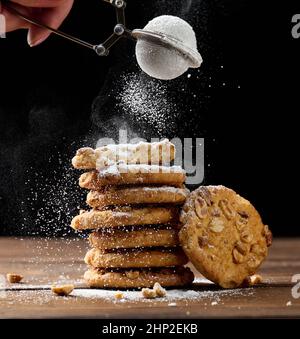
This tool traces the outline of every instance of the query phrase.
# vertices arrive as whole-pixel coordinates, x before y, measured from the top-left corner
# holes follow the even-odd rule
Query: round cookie
[[[147,269],[133,270],[120,270],[114,271],[102,269],[90,269],[84,274],[84,278],[89,286],[95,288],[115,288],[119,289],[128,288],[152,288],[157,281],[162,287],[181,287],[189,285],[193,282],[194,276],[189,268],[179,267],[174,268]]]
[[[87,252],[85,259],[85,263],[93,267],[98,268],[130,268],[153,267],[164,267],[179,266],[187,264],[188,260],[184,252],[180,249],[174,249],[170,250],[158,249],[150,250],[152,249],[143,250],[139,249],[127,250],[120,250],[109,252],[105,252],[95,248],[93,248]]]
[[[98,164],[106,166],[112,163],[116,164],[122,162],[128,164],[168,164],[175,159],[175,146],[167,138],[161,141],[152,143],[142,142],[135,144],[113,144],[100,147],[94,150],[94,149],[88,147],[82,148],[77,151],[75,156],[72,160],[73,167],[77,169],[96,169]]]
[[[114,186],[110,186],[100,191],[92,191],[88,193],[87,198],[87,204],[92,207],[100,209],[109,206],[115,205],[144,204],[183,204],[185,201],[189,192],[186,188],[179,188],[168,186],[160,186],[162,187],[150,186],[127,187],[121,186],[122,187]]]
[[[183,226],[179,234],[180,242],[184,251],[197,269],[208,279],[225,288],[232,288],[240,286],[247,277],[254,274],[261,264],[267,255],[268,249],[272,241],[272,235],[267,226],[262,223],[260,216],[250,202],[240,196],[232,190],[222,186],[203,186],[191,193],[186,202],[181,213],[181,221]]]
[[[123,248],[157,247],[174,247],[179,245],[178,230],[172,228],[162,229],[158,229],[150,227],[145,227],[147,228],[142,228],[130,230],[123,230],[110,228],[101,230],[102,231],[91,233],[89,237],[89,241],[92,247],[98,248],[104,250]]]
[[[80,187],[91,190],[101,190],[104,186],[115,185],[166,185],[178,187],[181,187],[185,181],[186,177],[185,171],[179,168],[144,165],[138,166],[140,165],[131,166],[122,166],[122,171],[117,173],[109,172],[99,174],[97,171],[92,171],[84,173],[80,176],[79,183]]]
[[[133,208],[133,207],[128,206],[126,207],[119,207],[112,209],[100,211],[96,210],[86,211],[75,217],[73,219],[71,223],[71,227],[76,230],[97,229],[104,227],[114,227],[123,226],[140,225],[163,224],[176,223],[179,219],[179,213],[176,208],[158,207]]]

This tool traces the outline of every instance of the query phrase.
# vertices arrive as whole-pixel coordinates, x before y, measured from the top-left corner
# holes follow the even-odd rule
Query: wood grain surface
[[[257,287],[240,290],[225,291],[216,287],[196,272],[196,281],[188,291],[183,291],[187,296],[196,291],[198,297],[184,298],[178,298],[178,300],[160,299],[149,301],[142,298],[118,301],[113,298],[106,298],[89,296],[89,291],[81,279],[86,267],[82,259],[88,248],[87,240],[80,239],[0,238],[0,318],[135,318],[166,318],[189,318],[252,317],[278,317],[291,318],[300,317],[300,299],[295,299],[292,295],[292,289],[295,284],[292,280],[292,276],[300,273],[300,239],[275,239],[268,258],[261,268],[260,273],[263,277],[263,283]],[[77,296],[61,297],[54,296],[50,289],[51,284],[73,282],[76,287]],[[24,277],[22,284],[8,284],[5,279],[6,273],[21,273]]]

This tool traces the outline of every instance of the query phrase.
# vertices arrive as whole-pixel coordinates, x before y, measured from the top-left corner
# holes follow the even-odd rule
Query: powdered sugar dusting
[[[113,176],[120,176],[120,172],[121,173],[118,167],[119,167],[118,165],[114,164],[112,164],[108,166],[103,168],[99,168],[97,163],[98,172],[100,177],[104,177],[108,175]]]
[[[206,299],[210,302],[214,303],[214,305],[221,302],[222,298],[229,297],[233,297],[250,296],[254,294],[254,289],[245,289],[223,290],[217,290],[215,291],[211,290],[205,291],[191,290],[177,289],[167,290],[167,296],[156,300],[171,302],[174,301],[190,301],[194,300],[194,301]],[[115,295],[116,291],[112,290],[80,289],[76,289],[71,295],[82,298],[96,299],[103,299],[112,301],[115,299]],[[154,302],[150,300],[143,297],[140,291],[123,291],[123,297],[122,302],[138,301],[149,302]]]
[[[194,31],[192,27],[187,22],[182,19],[178,17],[168,15],[165,15],[155,18],[149,22],[145,29],[150,31],[162,34],[166,34],[166,35],[177,39],[183,43],[191,49],[197,50],[197,45],[196,36]]]
[[[79,207],[82,200],[82,193],[77,186],[77,178],[75,175],[75,171],[70,165],[70,159],[58,152],[53,152],[53,154],[48,160],[50,166],[53,166],[52,162],[57,165],[57,169],[53,170],[51,175],[47,174],[43,170],[34,173],[32,167],[27,171],[28,177],[25,182],[26,198],[19,202],[21,211],[23,218],[21,226],[23,234],[32,236],[39,235],[45,235],[51,237],[55,235],[67,235],[72,234],[72,230],[68,226],[75,212]],[[49,165],[46,162],[45,167]],[[34,225],[34,231],[31,230]]]
[[[122,299],[117,299],[116,294],[117,290],[81,288],[79,283],[69,297],[58,297],[51,292],[51,285],[41,285],[37,286],[25,285],[22,288],[18,287],[12,289],[14,292],[14,298],[11,299],[11,304],[17,304],[21,303],[26,304],[37,304],[41,305],[46,304],[54,300],[58,300],[68,302],[82,299],[89,302],[96,303],[100,301],[114,304],[119,303],[123,304],[125,306],[135,302],[150,303],[154,303],[153,300],[144,298],[141,291],[137,290],[122,291]],[[185,302],[192,303],[201,301],[205,306],[209,305],[217,307],[217,305],[226,303],[226,300],[234,298],[248,298],[255,295],[255,291],[252,287],[245,289],[219,290],[179,289],[168,289],[165,297],[155,299],[155,303],[167,303],[168,306],[177,306],[177,302]],[[6,293],[11,293],[11,289]]]
[[[138,123],[146,123],[148,127],[153,129],[153,134],[164,135],[167,129],[171,133],[175,130],[176,126],[175,119],[177,115],[176,103],[171,101],[168,95],[168,89],[167,85],[160,81],[146,77],[142,74],[137,74],[133,73],[128,75],[124,74],[120,81],[120,91],[117,98],[119,102],[119,107],[134,120]]]
[[[161,192],[175,194],[179,194],[183,192],[182,189],[176,188],[177,187],[165,186],[161,186],[159,187],[141,187],[140,190],[146,192],[153,192],[153,193],[157,192]],[[186,188],[185,191],[186,195],[189,192]]]
[[[194,283],[197,284],[213,284],[213,282],[212,282],[207,279],[203,277],[197,277],[194,279]]]
[[[135,144],[110,144],[99,148],[95,150],[95,154],[97,155],[96,168],[100,170],[110,166],[121,164],[165,164],[169,165],[173,159],[174,155],[172,151],[174,147],[174,145],[170,143],[168,139],[165,139],[159,142],[148,143],[141,141]]]
[[[135,174],[142,173],[180,173],[185,174],[185,171],[179,166],[164,166],[154,165],[140,164],[136,165],[118,164],[120,165],[115,165],[109,166],[104,169],[99,170],[99,176],[108,176],[106,175],[119,176],[121,172],[122,173],[137,173]]]

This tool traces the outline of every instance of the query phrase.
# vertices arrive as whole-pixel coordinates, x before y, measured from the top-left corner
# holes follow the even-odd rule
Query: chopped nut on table
[[[59,296],[67,296],[72,293],[72,292],[74,289],[74,285],[71,284],[69,285],[55,286],[54,284],[51,288],[51,289],[53,293]]]
[[[142,294],[144,298],[149,299],[155,299],[157,296],[156,292],[152,289],[147,288],[143,288],[142,290]]]
[[[149,299],[153,299],[163,297],[165,297],[167,292],[166,291],[164,288],[163,289],[159,283],[155,283],[153,289],[146,288],[142,289],[142,294],[144,298]]]
[[[116,299],[120,300],[124,298],[124,296],[122,292],[118,291],[117,291],[114,296],[115,296]]]
[[[7,277],[7,281],[10,283],[20,283],[22,281],[23,277],[23,276],[18,274],[12,273],[8,273],[6,277]]]
[[[248,287],[254,286],[263,282],[261,281],[263,280],[261,276],[257,274],[253,274],[255,275],[249,276],[244,280],[243,285],[243,286]]]
[[[157,297],[165,297],[167,293],[167,292],[159,283],[155,283],[153,289],[153,290],[156,294]]]

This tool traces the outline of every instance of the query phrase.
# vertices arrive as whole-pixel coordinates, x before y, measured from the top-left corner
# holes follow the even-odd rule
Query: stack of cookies
[[[185,178],[185,171],[180,167],[170,165],[175,156],[175,147],[167,140],[155,143],[141,143],[129,145],[110,145],[96,149],[86,148],[78,150],[72,162],[75,169],[90,170],[80,176],[79,186],[90,191],[87,196],[87,203],[91,209],[83,212],[72,220],[71,226],[76,230],[92,230],[89,239],[91,247],[85,257],[85,262],[89,265],[89,269],[85,274],[85,279],[89,286],[99,288],[134,288],[151,287],[157,282],[163,287],[182,286],[192,283],[194,277],[192,272],[183,266],[189,261],[179,245],[179,208],[185,201],[189,192],[184,186]]]

